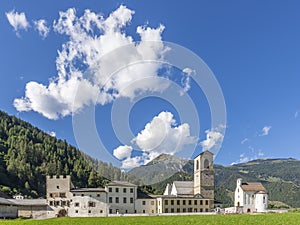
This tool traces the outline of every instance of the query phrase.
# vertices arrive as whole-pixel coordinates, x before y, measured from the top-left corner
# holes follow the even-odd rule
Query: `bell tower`
[[[206,198],[214,199],[214,178],[213,159],[213,155],[214,154],[209,151],[204,151],[194,158],[194,195],[199,194]]]

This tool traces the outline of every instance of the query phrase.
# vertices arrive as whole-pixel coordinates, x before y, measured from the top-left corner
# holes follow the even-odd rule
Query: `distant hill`
[[[179,171],[184,171],[183,167],[190,161],[187,159],[178,158],[174,156],[166,154],[162,154],[147,164],[139,167],[134,168],[128,172],[128,174],[135,177],[139,179],[145,184],[152,184],[157,183],[163,181],[172,176]]]
[[[261,159],[252,161],[245,163],[228,166],[214,165],[215,173],[215,193],[216,199],[221,201],[226,205],[233,205],[233,193],[235,189],[237,178],[241,178],[248,182],[262,182],[269,193],[270,200],[284,203],[293,207],[300,207],[300,161],[295,159],[290,158],[288,159]],[[165,177],[166,179],[152,185],[154,189],[156,189],[157,193],[162,193],[167,183],[170,183],[176,180],[193,180],[193,160],[187,161],[171,156],[167,157],[165,154],[162,158],[155,159],[155,163],[159,165],[164,165],[164,167],[160,166],[160,171],[157,170],[151,171],[151,167],[147,166],[136,168],[129,173],[133,173],[138,172],[139,177],[143,177],[143,180],[153,179],[154,174],[154,178],[167,173],[163,168],[179,168],[176,173],[169,177]]]

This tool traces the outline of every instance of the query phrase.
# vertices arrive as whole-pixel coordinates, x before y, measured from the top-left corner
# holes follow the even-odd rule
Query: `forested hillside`
[[[45,175],[65,175],[70,174],[74,185],[80,187],[95,187],[102,186],[109,179],[113,179],[124,180],[128,179],[127,175],[111,165],[93,159],[69,144],[65,141],[53,137],[28,123],[21,120],[13,116],[10,116],[4,112],[0,111],[0,190],[11,195],[19,192],[30,197],[41,197],[45,195]]]

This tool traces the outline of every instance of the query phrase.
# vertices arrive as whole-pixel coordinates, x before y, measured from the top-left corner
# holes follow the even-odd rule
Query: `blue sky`
[[[177,153],[181,150],[188,152],[187,157],[199,153],[203,146],[214,148],[222,142],[216,158],[216,163],[227,165],[258,158],[286,158],[291,157],[300,159],[300,85],[300,3],[296,1],[175,1],[139,1],[55,1],[47,2],[33,1],[29,4],[22,1],[3,1],[0,7],[1,74],[0,91],[1,96],[0,109],[29,122],[47,132],[54,132],[58,138],[65,139],[72,144],[78,146],[73,131],[72,116],[66,107],[51,102],[49,97],[29,107],[41,110],[18,111],[14,105],[14,101],[26,96],[25,89],[28,83],[34,81],[31,90],[35,94],[30,101],[36,100],[38,84],[48,87],[50,80],[57,79],[59,72],[56,67],[58,52],[62,52],[62,46],[71,40],[66,27],[53,26],[53,22],[59,23],[60,12],[65,12],[72,7],[77,18],[82,17],[85,9],[103,16],[104,20],[122,5],[135,13],[126,12],[132,16],[119,32],[136,41],[140,41],[140,35],[150,35],[159,45],[162,41],[175,43],[188,49],[200,57],[212,71],[221,88],[225,100],[227,116],[226,128],[212,127],[210,109],[204,93],[189,74],[193,70],[185,72],[177,68],[158,65],[142,65],[142,73],[160,74],[183,89],[188,83],[190,87],[184,94],[190,96],[196,107],[200,124],[199,129],[192,121],[181,119],[177,107],[162,98],[157,97],[160,90],[166,96],[166,89],[161,81],[148,80],[138,83],[149,96],[138,101],[132,106],[129,117],[123,119],[129,123],[132,134],[123,139],[116,136],[111,120],[111,112],[115,101],[123,98],[125,105],[130,103],[125,95],[95,106],[95,118],[97,130],[105,149],[119,159],[123,166],[137,165],[148,160],[162,152],[162,148],[167,148],[166,153]],[[161,124],[167,126],[167,135],[159,147],[159,137],[147,136],[147,131],[162,131]],[[94,143],[82,150],[101,160],[103,154],[92,147]],[[82,72],[87,72],[87,65],[75,59],[72,65]],[[179,144],[175,142],[179,131],[186,135]],[[88,34],[100,37],[102,32],[94,28]],[[65,90],[64,100],[77,94]],[[88,93],[83,90],[81,94],[88,98],[92,88],[87,87]],[[154,97],[150,97],[149,90],[153,87],[157,88]],[[101,50],[110,45],[111,38],[107,38]],[[38,20],[44,20],[49,32],[43,28],[41,21],[38,28]],[[164,55],[163,50],[156,46],[157,55]],[[119,86],[113,86],[114,90],[120,91],[124,81]],[[149,148],[156,149],[153,155],[149,154]],[[138,26],[141,26],[141,34],[136,33]],[[53,112],[58,112],[58,118],[53,118]],[[170,151],[175,144],[178,151]],[[90,107],[79,107],[81,112]],[[135,71],[134,67],[128,67],[128,71]],[[147,27],[154,32],[147,33]],[[119,77],[126,77],[126,71]],[[117,14],[125,19],[124,14]],[[202,75],[195,72],[197,77]],[[66,87],[61,86],[60,91]]]

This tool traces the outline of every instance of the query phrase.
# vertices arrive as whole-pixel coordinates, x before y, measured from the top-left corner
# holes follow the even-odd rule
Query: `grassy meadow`
[[[41,224],[46,225],[62,225],[64,224],[75,225],[88,224],[86,225],[107,224],[116,225],[120,224],[131,225],[140,225],[149,224],[153,225],[158,224],[163,224],[167,225],[174,224],[182,224],[187,225],[191,224],[212,225],[300,225],[300,213],[276,213],[268,214],[254,214],[232,215],[200,215],[178,216],[153,216],[131,217],[127,216],[113,217],[103,217],[81,218],[59,218],[43,220],[23,220],[19,219],[15,220],[0,220],[0,224],[7,225],[37,225]]]

